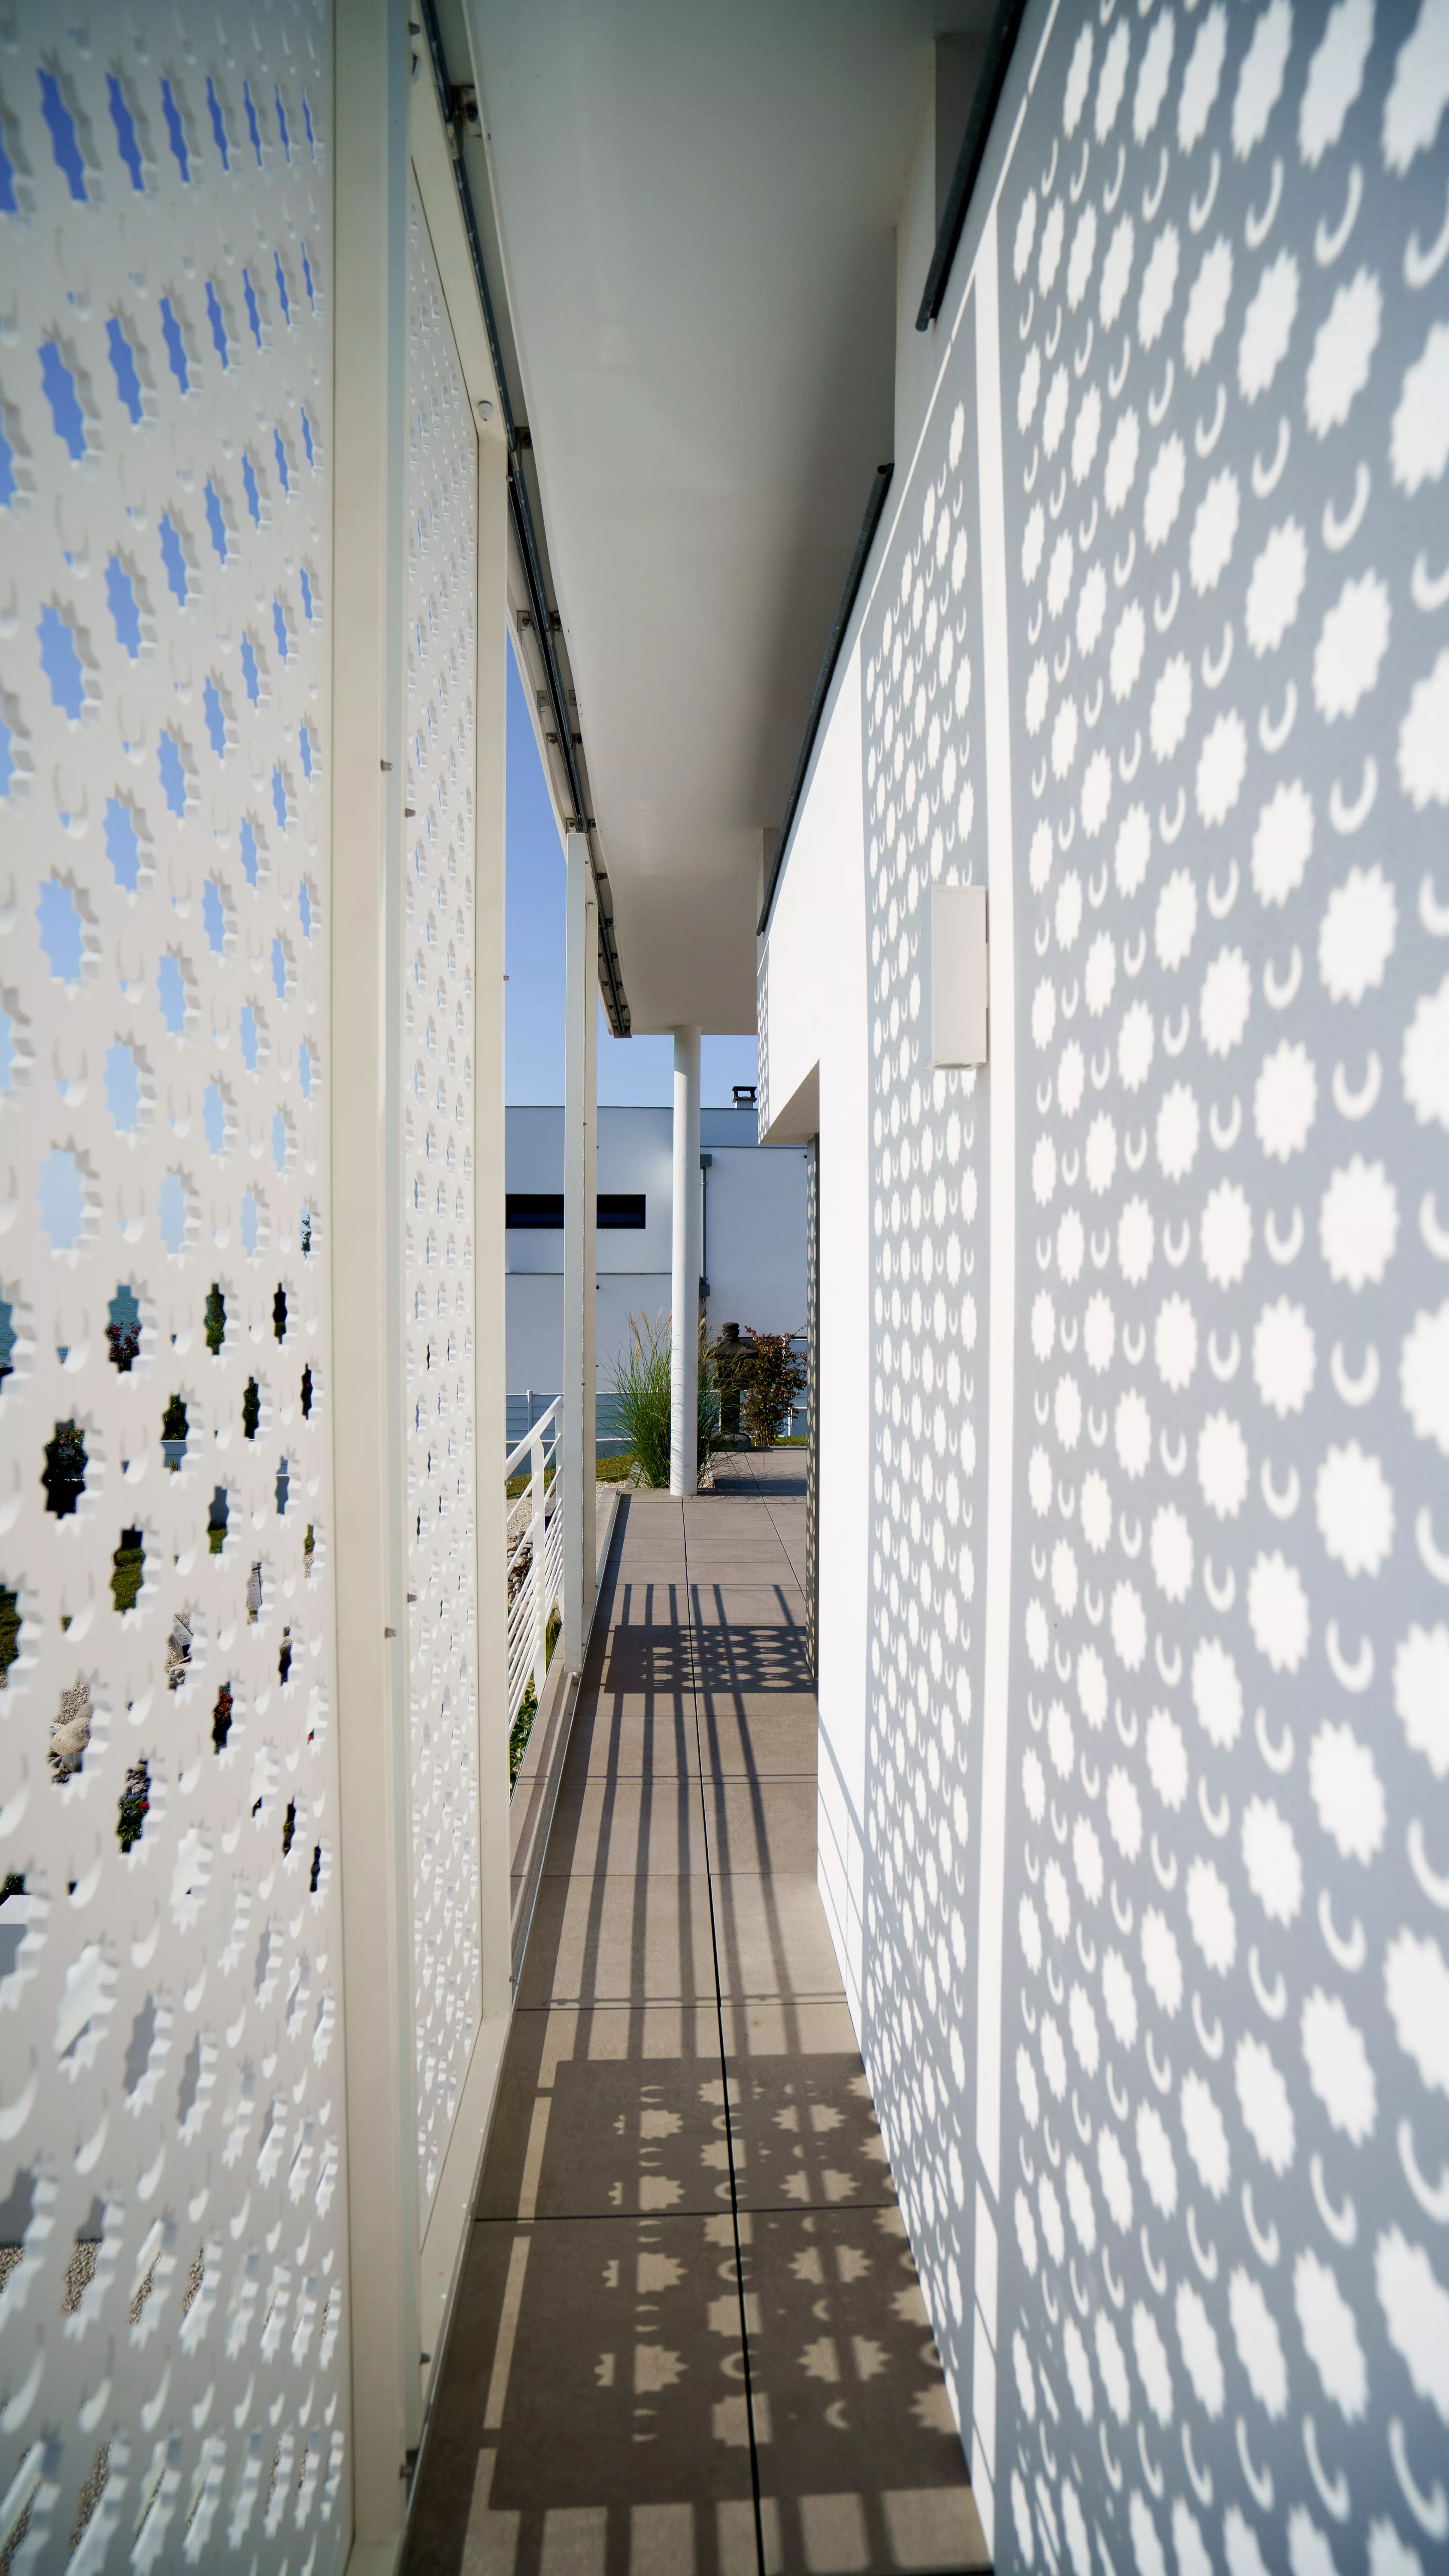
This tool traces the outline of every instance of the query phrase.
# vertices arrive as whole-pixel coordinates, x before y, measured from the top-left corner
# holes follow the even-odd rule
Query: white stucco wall
[[[762,1071],[768,1062],[768,1101],[777,1117],[815,1071],[818,1077],[820,1229],[819,1825],[820,1881],[858,2024],[860,2016],[864,1807],[870,1278],[866,1058],[868,1029],[859,662],[854,654],[843,672],[776,902],[761,964]]]
[[[644,1194],[646,1222],[643,1232],[599,1230],[595,1249],[599,1273],[661,1273],[668,1278],[671,1260],[672,1113],[668,1108],[634,1107],[598,1111],[598,1192],[636,1192]],[[506,1190],[510,1193],[562,1193],[564,1186],[564,1113],[561,1105],[511,1106],[506,1111]],[[563,1231],[508,1229],[506,1253],[507,1271],[562,1272]],[[513,1371],[511,1332],[509,1386],[519,1383]]]
[[[1443,2191],[1424,2180],[1444,1962],[1445,1613],[1444,1460],[1449,1453],[1443,1158],[1449,1099],[1445,584],[1433,577],[1448,461],[1430,386],[1444,325],[1442,98],[1423,89],[1431,10],[1074,11],[1032,0],[942,315],[940,381],[896,477],[760,959],[760,1072],[767,1133],[820,1134],[820,1880],[987,2540],[1000,2570],[1362,2565],[1422,2568],[1443,2558],[1444,2315]],[[990,1049],[984,1069],[932,1066],[926,1016],[932,883],[986,885],[990,924]],[[1264,314],[1288,281],[1265,403]]]
[[[706,1178],[705,1270],[710,1282],[705,1314],[711,1338],[725,1321],[735,1320],[744,1331],[804,1333],[806,1321],[806,1156],[800,1148],[775,1152],[705,1145],[712,1158]]]

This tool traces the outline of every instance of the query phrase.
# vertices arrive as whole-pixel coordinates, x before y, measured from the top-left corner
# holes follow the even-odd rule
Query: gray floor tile
[[[731,1694],[700,1694],[700,1728],[703,1766],[717,1777],[809,1776],[813,1792],[817,1777],[818,1745],[818,1713],[814,1699],[783,1694],[741,1694],[738,1702]]]
[[[627,1872],[591,1878],[541,1879],[517,2000],[523,2005],[660,2000],[711,2001],[716,1993],[708,1879],[656,1876],[639,1879]]]
[[[857,2042],[849,2008],[842,1995],[800,2001],[758,1996],[737,2001],[726,1996],[721,2007],[724,2056],[731,2068],[799,2056],[834,2058],[849,2054],[859,2063]]]
[[[736,1700],[758,1694],[805,1696],[812,1694],[814,1680],[803,1616],[792,1625],[782,1625],[777,1609],[773,1616],[749,1622],[734,1617],[728,1626],[715,1620],[703,1621],[694,1634],[694,1666],[698,1687],[705,1701],[719,1694]]]
[[[813,1771],[808,1776],[716,1779],[712,1770],[706,1801],[710,1840],[710,1867],[718,1873],[814,1873],[816,1862],[817,1784]]]
[[[736,2003],[726,2000],[721,2015],[741,2206],[759,2207],[889,2206],[895,2203],[895,2189],[848,2009],[844,2001]]]
[[[849,2056],[833,2060],[783,2060],[732,2081],[731,2117],[737,2197],[742,2210],[893,2207],[897,2198],[865,2079]],[[741,2099],[734,2101],[735,2080]]]
[[[694,1772],[641,1771],[638,1776],[569,1774],[562,1786],[543,1866],[545,1876],[556,1877],[618,1873],[686,1875],[705,1872],[709,1864],[699,1778]]]
[[[736,1554],[714,1547],[690,1551],[688,1570],[691,1589],[708,1596],[718,1585],[738,1589],[773,1591],[775,1584],[783,1585],[792,1599],[801,1589],[789,1551],[777,1543]],[[776,1608],[771,1615],[780,1616]]]
[[[803,1536],[798,1546],[788,1552],[792,1578],[803,1594],[808,1598],[808,1569],[806,1545]]]
[[[694,1634],[691,1626],[642,1621],[613,1628],[599,1670],[599,1687],[602,1693],[640,1695],[673,1702],[692,1701],[696,1677]]]
[[[750,2214],[741,2222],[751,2379],[769,2437],[759,2445],[761,2489],[777,2506],[769,2562],[784,2575],[834,2576],[834,2570],[960,2570],[990,2565],[901,2215],[893,2208]]]
[[[729,2207],[729,2159],[716,2009],[708,2006],[659,2005],[521,2011],[515,2014],[476,2212],[479,2218],[707,2214]]]
[[[690,1600],[692,1618],[696,1626],[804,1628],[804,1597],[798,1585],[783,1572],[766,1580],[757,1579],[751,1571],[732,1571],[716,1578],[700,1576],[691,1563]]]
[[[524,2227],[485,2221],[472,2228],[459,2295],[459,2313],[425,2458],[405,2576],[501,2576],[523,2567],[581,2575],[617,2566],[685,2576],[693,2569],[745,2574],[755,2563],[738,2283],[730,2216],[560,2220]],[[741,2525],[740,2506],[750,2555],[727,2555],[720,2541]]]
[[[576,1716],[565,1763],[564,1786],[576,1785],[584,1776],[658,1776],[699,1771],[699,1743],[693,1695],[674,1698],[655,1694],[599,1691],[591,1705]]]
[[[701,1673],[696,1692],[702,1720],[723,1709],[754,1719],[798,1716],[818,1726],[818,1702],[814,1688],[808,1685],[799,1688],[755,1686],[744,1680],[735,1685],[723,1671],[723,1656],[711,1656],[709,1635],[702,1634],[699,1643]]]
[[[642,1629],[684,1631],[688,1626],[691,1615],[685,1564],[681,1555],[678,1571],[632,1570],[626,1559],[619,1572],[609,1626],[609,1640],[611,1647],[620,1635]]]
[[[619,1570],[619,1601],[610,1632],[620,1625],[685,1625],[688,1611],[687,1562],[682,1549],[677,1558],[662,1566],[652,1555],[646,1564],[633,1561],[626,1555]]]
[[[750,1564],[763,1557],[776,1557],[785,1553],[781,1536],[769,1515],[753,1514],[690,1529],[688,1536],[688,1562],[691,1575],[701,1566],[715,1562]]]
[[[720,1877],[713,1881],[719,1948],[721,1990],[736,2000],[759,1996],[801,2000],[840,1997],[844,1988],[814,1874]]]
[[[682,1501],[659,1490],[640,1485],[630,1487],[620,1501],[625,1533],[636,1538],[645,1533],[665,1546],[669,1543],[671,1535],[677,1537],[682,1525]]]

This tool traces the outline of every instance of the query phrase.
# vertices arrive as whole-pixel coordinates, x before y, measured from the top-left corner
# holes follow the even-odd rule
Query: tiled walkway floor
[[[816,1719],[804,1638],[804,1499],[797,1452],[730,1462],[716,1492],[685,1504],[637,1493],[621,1505],[527,1953],[477,2214],[414,2513],[406,2576],[762,2576],[762,2571],[953,2570],[985,2565],[984,2548],[815,1881]]]

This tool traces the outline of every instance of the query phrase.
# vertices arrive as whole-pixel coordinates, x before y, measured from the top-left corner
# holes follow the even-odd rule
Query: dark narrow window
[[[644,1230],[646,1222],[646,1201],[643,1193],[599,1193],[596,1203],[596,1222],[598,1230]]]
[[[560,1193],[508,1193],[506,1199],[506,1224],[509,1229],[540,1230],[562,1230],[564,1223],[564,1194]]]
[[[508,1193],[506,1204],[506,1222],[509,1229],[562,1231],[564,1224],[564,1196],[560,1193]],[[646,1223],[646,1201],[644,1193],[599,1193],[596,1202],[596,1222],[599,1230],[644,1230]]]

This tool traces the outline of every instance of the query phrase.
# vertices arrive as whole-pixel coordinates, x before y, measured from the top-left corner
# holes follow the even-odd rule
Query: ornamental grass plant
[[[631,1315],[629,1350],[616,1361],[612,1384],[617,1401],[617,1427],[642,1484],[657,1490],[668,1490],[670,1475],[671,1369],[671,1330],[668,1318]],[[700,1331],[697,1424],[699,1478],[720,1446],[720,1401],[713,1358],[706,1346],[702,1321]]]

